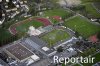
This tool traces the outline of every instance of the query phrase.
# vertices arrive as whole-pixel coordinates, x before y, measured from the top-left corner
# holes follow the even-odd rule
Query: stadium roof
[[[25,42],[30,45],[37,50],[41,51],[43,54],[47,55],[55,51],[53,47],[49,48],[47,46],[48,44],[37,37],[33,36],[26,38]]]
[[[30,37],[26,40],[30,39],[29,40],[33,41],[34,44],[35,42],[34,46],[36,44],[42,48],[43,47],[47,45],[48,44],[37,37],[33,36]]]
[[[6,48],[6,52],[11,56],[17,60],[21,62],[27,59],[31,56],[35,54],[33,53],[29,50],[29,49],[24,46],[20,44],[15,44],[11,46]]]

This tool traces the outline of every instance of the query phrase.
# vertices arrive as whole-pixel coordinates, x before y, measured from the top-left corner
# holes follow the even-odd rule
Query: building
[[[49,56],[53,56],[56,52],[56,51],[53,47],[49,48],[47,43],[37,37],[33,36],[27,38],[23,41],[28,44],[38,51],[39,51],[46,56],[51,57]]]
[[[0,6],[0,26],[5,20],[5,15],[3,10],[2,9],[2,3]]]
[[[24,4],[23,2],[22,4],[20,3],[24,1],[16,0],[0,0],[0,17],[2,17],[2,19],[0,19],[0,24],[2,24],[7,21],[4,20],[7,20],[11,18],[13,18],[17,15],[21,13],[24,8],[21,7],[25,7],[23,6]],[[24,9],[27,10],[28,9],[29,10],[27,5],[24,5],[27,6],[27,9]],[[25,1],[26,3],[28,2],[26,1]]]
[[[23,62],[29,60],[31,60],[33,62],[40,60],[40,58],[34,53],[23,45],[21,44],[15,44],[10,46],[6,48],[5,47],[5,52],[11,57],[15,59],[19,62]]]
[[[51,48],[47,47],[47,43],[46,43],[37,37],[33,36],[30,37],[21,39],[12,43],[11,45],[4,48],[4,52],[11,58],[16,59],[14,60],[15,61],[8,63],[12,65],[13,63],[16,64],[20,66],[21,62],[22,64],[26,64],[28,66],[32,64],[33,66],[38,65],[38,66],[41,65],[43,66],[44,64],[43,65],[44,62],[50,64],[51,60],[50,62],[50,59],[46,59],[54,55],[54,53],[55,55],[57,51],[53,48]]]
[[[36,27],[30,26],[28,32],[28,33],[31,37],[32,35],[35,36],[40,35],[42,32],[40,30],[36,29],[34,28]]]

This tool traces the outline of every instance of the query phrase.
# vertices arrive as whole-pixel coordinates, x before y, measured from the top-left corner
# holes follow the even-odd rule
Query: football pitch
[[[32,26],[36,28],[41,27],[39,26],[43,26],[43,23],[33,20],[25,22],[24,23],[19,25],[19,26],[16,27],[16,30],[19,32],[27,32],[30,26]]]
[[[100,26],[93,24],[88,20],[87,19],[80,16],[76,16],[70,19],[65,21],[64,25],[67,27],[71,28],[73,30],[78,32],[82,37],[86,38],[90,37],[90,36],[95,34],[99,32],[100,30]]]
[[[58,22],[52,18],[56,16],[63,18],[65,18],[66,16],[66,18],[70,16],[71,15],[71,11],[70,11],[66,9],[67,10],[61,9],[54,9],[50,10],[44,11],[44,15],[45,17],[49,17],[54,25],[56,23]]]
[[[97,8],[93,8],[95,7],[90,3],[89,3],[85,5],[87,13],[88,14],[89,14],[94,17],[96,18],[100,18],[100,13],[95,9]]]
[[[49,47],[53,46],[55,44],[60,41],[62,41],[69,38],[70,36],[67,32],[61,29],[56,29],[40,37],[43,41],[47,42]]]

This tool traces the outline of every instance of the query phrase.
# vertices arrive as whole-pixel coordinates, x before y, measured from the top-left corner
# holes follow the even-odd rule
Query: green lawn
[[[95,7],[99,10],[100,10],[100,2],[96,2],[95,4],[94,2]]]
[[[94,63],[89,63],[85,64],[84,62],[83,66],[91,66],[96,63],[99,62],[100,62],[100,53],[97,54],[92,57],[95,57]]]
[[[60,8],[61,9],[56,9],[44,11],[44,16],[47,17],[48,15],[54,24],[57,23],[56,21],[51,18],[54,16],[59,16],[63,18],[67,18],[67,17],[71,16],[71,11],[62,9]]]
[[[30,20],[32,21],[26,21],[28,22],[24,21],[26,22],[16,27],[17,31],[20,32],[27,32],[30,26],[35,26],[33,27],[38,28],[39,27],[44,25],[42,24],[44,23],[40,22],[34,20]]]
[[[74,30],[75,31],[76,31],[82,36],[85,38],[91,37],[89,36],[96,34],[99,30],[100,32],[100,26],[95,25],[91,23],[86,19],[80,16],[77,16],[73,18],[66,21],[65,21],[64,25],[67,27],[68,27]]]
[[[57,43],[58,42],[62,40],[63,42],[64,39],[68,39],[70,36],[67,32],[61,29],[57,29],[55,30],[54,30],[42,36],[41,39],[48,43],[49,45],[48,46],[50,47]]]
[[[73,8],[72,10],[77,12],[89,18],[100,18],[100,14],[92,4],[91,2],[86,2],[88,3],[85,3]]]
[[[45,16],[49,16],[50,17],[55,16],[59,16],[64,17],[70,14],[71,12],[67,10],[61,9],[52,9],[54,10],[50,10],[44,11]]]
[[[89,3],[85,5],[87,13],[88,14],[89,14],[94,17],[99,18],[100,18],[100,13],[95,9],[91,3]]]

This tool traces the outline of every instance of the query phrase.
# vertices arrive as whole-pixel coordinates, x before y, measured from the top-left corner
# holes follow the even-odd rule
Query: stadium
[[[45,18],[36,17],[33,17],[29,18],[25,20],[14,24],[10,26],[9,31],[12,32],[10,33],[14,35],[18,33],[24,33],[28,32],[29,27],[32,26],[36,28],[41,27],[42,25],[42,27],[46,26],[51,25],[50,21],[49,20]]]
[[[56,44],[62,43],[66,40],[69,40],[71,37],[71,35],[69,34],[70,33],[65,30],[61,28],[56,28],[51,31],[44,34],[40,36],[40,39],[44,41],[48,44],[48,47],[52,47],[58,45]]]

